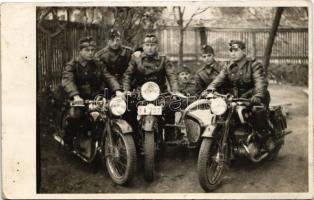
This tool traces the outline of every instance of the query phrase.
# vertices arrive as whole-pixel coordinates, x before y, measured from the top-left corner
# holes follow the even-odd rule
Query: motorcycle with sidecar
[[[183,115],[183,119],[189,119],[189,110],[194,110],[199,107],[207,107],[210,112],[206,115],[207,120],[198,120],[200,132],[188,133],[193,136],[194,140],[200,141],[200,148],[198,158],[198,176],[200,184],[205,191],[212,191],[218,188],[221,183],[224,176],[225,170],[230,161],[239,158],[244,158],[256,163],[266,159],[274,159],[283,145],[285,136],[291,132],[287,128],[286,118],[282,110],[282,106],[271,106],[268,108],[263,105],[253,105],[248,99],[240,98],[236,98],[231,95],[223,95],[216,92],[210,92],[207,96],[196,101],[188,106]],[[191,120],[198,119],[197,117],[192,117]]]

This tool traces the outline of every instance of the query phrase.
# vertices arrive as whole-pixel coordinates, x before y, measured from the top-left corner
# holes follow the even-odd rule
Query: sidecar
[[[196,146],[200,143],[201,139],[201,136],[207,126],[211,124],[212,119],[213,115],[209,109],[194,109],[196,110],[189,111],[186,115],[185,119],[184,119],[186,131],[186,135],[189,143],[192,145],[196,145]]]
[[[185,110],[181,111],[179,121],[178,119],[177,126],[177,131],[184,135],[183,139],[185,144],[190,148],[196,148],[200,145],[202,134],[206,133],[207,129],[214,119],[214,116],[209,108],[208,101],[205,99],[200,99],[190,104]]]

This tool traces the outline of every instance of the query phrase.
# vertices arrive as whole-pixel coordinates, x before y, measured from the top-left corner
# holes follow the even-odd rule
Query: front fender
[[[143,116],[142,121],[143,119],[142,124],[141,126],[142,130],[147,131],[152,131],[154,130],[154,126],[157,122],[157,118],[155,116],[147,115],[148,116]]]
[[[130,124],[124,120],[122,119],[113,119],[112,122],[112,126],[115,127],[119,128],[119,130],[122,131],[120,132],[124,134],[133,132],[133,130]]]
[[[218,127],[217,124],[211,124],[209,125],[205,128],[205,129],[202,134],[202,137],[212,138],[214,134],[218,128],[216,127]]]

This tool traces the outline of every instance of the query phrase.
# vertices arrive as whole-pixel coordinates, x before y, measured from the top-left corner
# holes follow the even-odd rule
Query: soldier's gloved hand
[[[76,96],[73,96],[73,104],[76,105],[84,104],[84,100],[78,95],[74,95]]]
[[[253,105],[261,104],[262,102],[261,98],[254,96],[253,97],[252,96],[250,100]]]
[[[203,98],[205,98],[209,93],[209,91],[205,90],[199,95]]]
[[[115,93],[115,94],[117,97],[121,97],[125,96],[125,92],[123,92],[119,90],[118,89]]]
[[[183,98],[187,98],[185,97],[187,96],[182,93],[178,91],[172,93],[177,96]]]
[[[118,97],[119,97],[123,99],[124,100],[126,100],[126,92],[124,92],[117,90],[115,93],[117,98]]]

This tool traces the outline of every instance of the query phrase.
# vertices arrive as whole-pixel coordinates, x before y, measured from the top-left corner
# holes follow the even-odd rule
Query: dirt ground
[[[86,164],[82,162],[77,158],[66,152],[53,140],[51,132],[42,127],[40,133],[40,155],[41,179],[39,187],[39,193],[155,193],[159,192],[166,193],[197,193],[204,192],[201,187],[198,181],[197,170],[197,152],[192,150],[184,150],[181,148],[172,147],[167,149],[165,158],[159,162],[155,181],[148,183],[144,180],[142,170],[141,162],[139,162],[137,172],[131,184],[127,186],[120,186],[113,183],[105,169],[101,165],[100,161],[90,164]],[[303,92],[301,87],[287,86],[271,85],[270,89],[272,100],[272,104],[283,103],[291,103],[292,105],[287,107],[289,112],[288,119],[288,128],[294,132],[286,137],[286,142],[276,159],[272,161],[267,161],[256,164],[246,161],[239,161],[230,167],[224,179],[221,187],[214,192],[232,192],[243,193],[250,192],[308,192],[308,99],[307,95]]]

